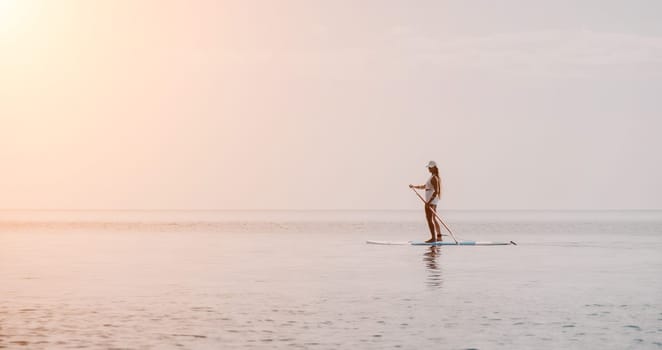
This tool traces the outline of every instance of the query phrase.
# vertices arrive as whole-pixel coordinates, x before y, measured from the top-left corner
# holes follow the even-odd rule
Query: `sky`
[[[78,209],[381,210],[420,209],[421,203],[406,185],[424,183],[429,175],[425,166],[430,159],[438,162],[443,184],[442,210],[623,210],[662,209],[662,98],[662,1],[556,0],[359,1],[149,0],[0,0],[0,209]]]

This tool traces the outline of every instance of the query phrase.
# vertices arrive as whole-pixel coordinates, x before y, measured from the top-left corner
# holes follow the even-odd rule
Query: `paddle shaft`
[[[434,215],[442,224],[450,234],[456,243],[458,243],[458,241],[451,230],[437,214],[435,211],[432,211]],[[411,187],[412,191],[427,205],[427,203],[423,197],[414,189],[416,188]]]

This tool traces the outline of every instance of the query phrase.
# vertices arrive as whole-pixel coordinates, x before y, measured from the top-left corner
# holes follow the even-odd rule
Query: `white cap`
[[[432,161],[429,161],[426,167],[428,168],[437,167],[437,166],[436,162],[431,160]]]

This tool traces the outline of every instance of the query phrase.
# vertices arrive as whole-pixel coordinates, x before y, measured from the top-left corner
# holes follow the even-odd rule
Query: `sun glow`
[[[0,40],[8,40],[10,41],[21,40],[21,35],[32,26],[34,26],[36,17],[39,15],[38,3],[30,0],[0,0]]]
[[[4,32],[12,27],[13,23],[17,21],[15,17],[19,11],[17,10],[19,6],[18,7],[19,0],[0,0],[0,31]]]
[[[26,23],[30,14],[30,8],[32,4],[30,1],[12,0],[0,0],[0,43],[4,42],[9,43],[21,41],[26,30],[29,29],[29,25]]]
[[[0,15],[1,15],[7,12],[13,8],[15,8],[18,2],[17,0],[0,0]]]

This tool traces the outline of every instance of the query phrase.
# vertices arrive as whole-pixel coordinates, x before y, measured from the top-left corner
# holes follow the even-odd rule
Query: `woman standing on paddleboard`
[[[439,222],[436,215],[436,208],[441,195],[441,182],[436,162],[430,161],[427,166],[431,176],[424,185],[409,185],[410,188],[419,189],[425,189],[425,212],[427,221],[431,235],[431,239],[425,242],[429,243],[437,241],[442,241],[442,236]]]

